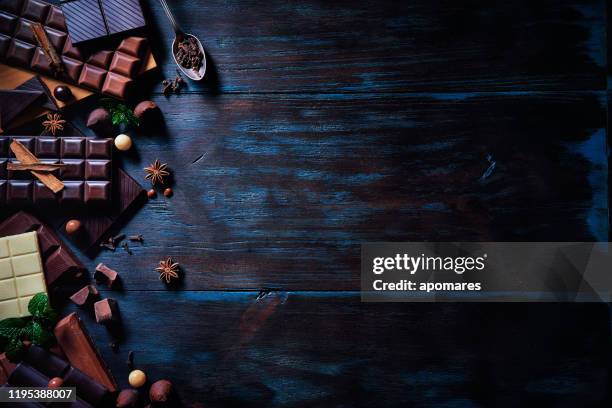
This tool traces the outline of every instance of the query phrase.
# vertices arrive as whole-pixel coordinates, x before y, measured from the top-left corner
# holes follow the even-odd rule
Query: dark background
[[[126,352],[135,351],[137,364],[153,379],[166,378],[175,382],[186,405],[197,407],[488,407],[609,407],[610,311],[605,304],[361,304],[359,293],[359,244],[374,241],[605,241],[609,240],[607,6],[605,1],[536,0],[470,1],[185,0],[169,2],[181,26],[201,38],[208,52],[209,72],[205,83],[190,83],[180,96],[162,97],[160,79],[175,75],[169,51],[173,34],[157,1],[146,0],[155,52],[164,74],[147,81],[165,117],[165,127],[133,134],[136,150],[123,158],[123,167],[140,180],[143,168],[158,157],[173,169],[175,197],[150,200],[125,227],[124,232],[145,234],[145,244],[131,246],[134,254],[102,252],[89,266],[103,262],[121,272],[123,290],[103,293],[118,300],[126,333],[117,354],[110,350],[111,335],[82,313],[105,357],[121,384],[127,384]],[[170,255],[184,267],[179,287],[165,288],[154,269],[158,261]],[[80,130],[93,101],[67,113]]]

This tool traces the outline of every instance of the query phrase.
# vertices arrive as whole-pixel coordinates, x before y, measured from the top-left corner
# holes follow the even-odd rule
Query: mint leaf
[[[22,329],[26,324],[25,319],[19,318],[8,318],[0,321],[0,336],[7,338],[9,340],[19,336]]]
[[[53,336],[50,331],[46,330],[42,325],[35,321],[32,324],[32,343],[40,346],[44,346],[48,344],[53,338]]]
[[[11,361],[14,362],[18,361],[21,354],[23,348],[23,344],[21,340],[17,338],[13,338],[8,344],[5,350],[7,358]]]
[[[31,341],[33,336],[33,321],[30,321],[28,325],[21,329],[21,333],[20,333],[22,340],[27,340]]]
[[[47,295],[44,293],[38,293],[29,301],[28,306],[28,310],[30,314],[36,317],[40,317],[44,314],[46,310],[50,308]]]

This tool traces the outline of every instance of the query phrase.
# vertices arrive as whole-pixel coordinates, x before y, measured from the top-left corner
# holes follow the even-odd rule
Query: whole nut
[[[125,151],[129,150],[132,146],[132,140],[128,135],[124,134],[120,134],[115,138],[114,143],[117,149],[121,151]]]
[[[165,197],[171,197],[173,195],[173,191],[172,188],[166,188],[163,193]]]
[[[130,372],[128,379],[129,384],[133,387],[135,388],[139,388],[143,386],[146,382],[147,380],[146,374],[142,371],[137,369]]]
[[[48,388],[61,388],[64,382],[62,378],[58,377],[53,377],[55,378],[50,379],[48,383]]]
[[[133,113],[135,117],[142,121],[145,121],[152,118],[154,116],[159,113],[159,107],[152,101],[148,100],[139,103],[135,108]]]
[[[68,235],[73,235],[77,234],[80,230],[82,226],[81,222],[79,220],[73,219],[67,222],[65,226],[65,230]]]
[[[173,392],[173,386],[171,382],[167,380],[159,380],[152,384],[149,393],[150,400],[154,403],[165,403],[170,399]]]
[[[147,195],[149,199],[151,199],[155,197],[156,195],[156,191],[153,189],[151,189],[147,191]]]
[[[110,113],[106,109],[102,108],[97,108],[92,111],[89,115],[86,126],[91,129],[96,133],[102,136],[107,136],[112,133],[113,129]]]
[[[124,389],[118,394],[116,401],[116,408],[133,408],[137,406],[138,402],[139,396],[137,391],[132,389]]]

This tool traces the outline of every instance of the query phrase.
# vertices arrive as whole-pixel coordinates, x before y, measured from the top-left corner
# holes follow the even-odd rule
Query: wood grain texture
[[[259,296],[251,292],[219,293],[171,292],[103,293],[118,299],[121,316],[126,323],[125,339],[116,355],[106,344],[109,334],[89,316],[84,317],[120,385],[126,387],[128,350],[134,350],[136,366],[148,373],[152,380],[168,378],[176,384],[186,405],[197,407],[407,407],[533,406],[550,407],[602,406],[606,398],[607,359],[610,355],[609,338],[609,310],[605,304],[361,304],[357,294],[280,292]]]
[[[263,2],[255,0],[210,0],[204,4],[196,0],[171,2],[171,7],[185,30],[199,36],[208,52],[214,71],[206,84],[190,84],[190,91],[224,92],[301,92],[446,91],[507,90],[592,90],[606,88],[606,2],[602,0],[520,0],[498,1],[474,0],[459,2],[451,0],[425,0],[405,2],[390,0],[373,1],[273,0]],[[149,0],[148,4],[158,31],[155,51],[167,77],[174,77],[174,70],[169,52],[173,35],[158,1]]]
[[[122,165],[137,179],[145,176],[141,169],[158,158],[168,163],[174,174],[174,197],[167,199],[160,194],[140,211],[123,231],[144,234],[145,244],[130,244],[133,254],[103,252],[99,260],[123,272],[126,290],[164,288],[153,269],[163,257],[172,256],[185,267],[182,289],[256,289],[267,287],[291,290],[358,290],[359,243],[376,241],[469,240],[491,241],[518,240],[606,240],[608,236],[605,93],[488,93],[480,94],[411,95],[381,94],[365,96],[329,95],[220,96],[215,99],[186,94],[177,99],[155,98],[165,115],[167,130],[161,133],[152,130],[135,137],[136,150]]]

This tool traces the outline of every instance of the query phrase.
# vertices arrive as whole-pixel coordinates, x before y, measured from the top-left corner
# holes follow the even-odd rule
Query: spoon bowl
[[[203,79],[205,75],[207,66],[206,61],[206,55],[203,47],[199,39],[191,34],[177,33],[173,41],[172,46],[172,52],[173,58],[175,62],[183,74],[189,78],[195,81],[199,81]],[[200,69],[196,70],[182,66],[177,59],[178,44],[185,38],[194,38],[202,55],[202,59]]]
[[[173,28],[175,33],[175,37],[172,44],[172,53],[174,61],[183,74],[192,80],[199,81],[204,78],[206,71],[206,54],[200,41],[196,36],[184,32],[177,23],[168,5],[165,0],[160,0],[161,5]],[[197,70],[196,70],[182,66],[176,58],[180,42],[187,38],[193,38],[197,45],[202,56],[201,67]]]

